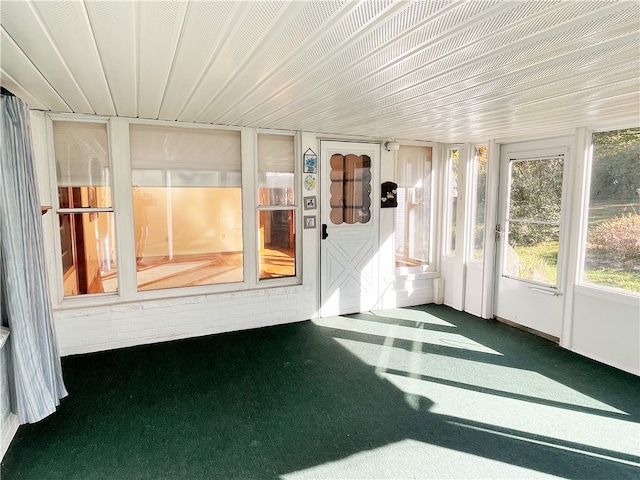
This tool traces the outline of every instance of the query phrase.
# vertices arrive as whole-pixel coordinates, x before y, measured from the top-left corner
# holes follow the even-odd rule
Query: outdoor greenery
[[[478,260],[482,260],[483,256],[484,242],[484,229],[486,201],[486,185],[488,154],[488,149],[485,144],[484,146],[478,146],[476,152],[477,175],[476,184],[476,213],[474,235],[473,259]]]
[[[511,245],[530,246],[545,242],[557,240],[558,236],[561,206],[564,159],[559,157],[545,159],[517,161],[511,162],[511,180],[509,214],[510,223],[509,230],[509,241]],[[529,223],[533,222],[550,222],[548,223]]]
[[[640,129],[636,128],[609,132],[595,133],[593,137],[593,159],[591,177],[589,214],[585,266],[585,280],[590,283],[606,286],[621,288],[627,291],[640,293]]]
[[[640,293],[640,129],[636,128],[593,134],[593,155],[589,196],[589,210],[584,280],[589,283]],[[511,174],[509,243],[517,254],[519,277],[554,284],[557,272],[557,260],[562,183],[563,161],[560,157],[538,161],[511,161]],[[537,222],[550,222],[545,225]]]

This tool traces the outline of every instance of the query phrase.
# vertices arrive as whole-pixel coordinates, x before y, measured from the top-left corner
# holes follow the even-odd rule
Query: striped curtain
[[[55,411],[60,399],[67,395],[63,380],[59,354],[53,329],[52,309],[46,278],[41,214],[32,149],[28,110],[23,102],[3,89],[1,93],[0,186],[0,302],[2,309],[2,323],[10,328],[10,372],[13,404],[12,408],[17,415],[21,424],[37,422]]]

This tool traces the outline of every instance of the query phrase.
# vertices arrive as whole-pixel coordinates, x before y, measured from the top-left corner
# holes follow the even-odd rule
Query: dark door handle
[[[327,238],[328,237],[327,228],[327,224],[322,224],[322,238],[323,240]]]

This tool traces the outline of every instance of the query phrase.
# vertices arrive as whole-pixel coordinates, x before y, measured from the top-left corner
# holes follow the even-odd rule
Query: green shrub
[[[625,260],[640,258],[640,215],[636,214],[627,214],[603,222],[596,226],[589,234],[589,243],[591,247],[599,249],[622,256]]]

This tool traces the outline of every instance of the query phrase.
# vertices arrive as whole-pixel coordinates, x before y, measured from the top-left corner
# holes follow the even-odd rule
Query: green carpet
[[[63,369],[69,396],[63,400],[58,412],[38,424],[21,426],[2,463],[1,479],[272,479],[295,480],[310,478],[517,478],[640,479],[640,378],[580,357],[536,336],[493,321],[485,321],[437,304],[322,320],[63,358]]]

